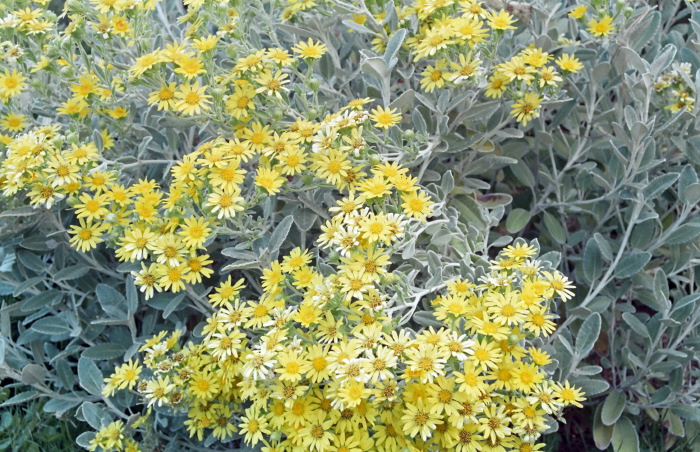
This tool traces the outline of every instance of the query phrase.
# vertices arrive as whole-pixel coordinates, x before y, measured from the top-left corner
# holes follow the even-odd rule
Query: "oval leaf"
[[[576,352],[581,357],[587,356],[590,352],[599,336],[601,327],[601,316],[596,312],[585,319],[585,320],[579,329],[576,339]]]
[[[619,263],[615,272],[615,277],[621,279],[630,277],[641,271],[651,258],[651,254],[647,252],[636,251],[631,254],[623,258]]]
[[[602,406],[601,415],[601,420],[604,425],[611,426],[617,422],[625,408],[626,402],[626,397],[624,393],[619,391],[611,391],[608,395]]]
[[[515,233],[523,229],[526,225],[530,219],[530,213],[525,210],[520,208],[516,208],[511,211],[507,218],[506,223],[506,227],[507,231],[511,233]]]

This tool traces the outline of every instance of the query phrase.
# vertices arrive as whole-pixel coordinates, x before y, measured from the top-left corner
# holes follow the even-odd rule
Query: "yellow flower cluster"
[[[659,77],[654,85],[654,89],[659,95],[664,96],[664,101],[667,105],[663,108],[670,110],[673,114],[685,109],[688,111],[694,111],[695,98],[693,96],[694,88],[694,84],[687,82],[692,81],[691,76],[691,65],[688,63],[680,63],[678,67]]]
[[[132,439],[126,437],[125,430],[125,424],[121,421],[115,421],[100,429],[96,434],[95,438],[90,441],[90,446],[89,450],[96,450],[98,449],[106,451],[112,450],[126,452],[142,452],[140,446]]]
[[[117,172],[97,170],[99,155],[94,142],[62,148],[63,139],[54,128],[43,128],[21,135],[9,144],[7,156],[0,169],[4,194],[8,197],[28,188],[32,205],[43,205],[49,208],[58,200],[68,196],[68,203],[75,211],[80,224],[71,226],[71,244],[83,252],[96,248],[106,232],[117,246],[116,255],[121,261],[140,262],[142,270],[135,273],[136,283],[147,299],[163,290],[178,292],[188,283],[200,283],[214,272],[206,266],[212,263],[204,244],[215,236],[215,226],[219,220],[230,219],[267,196],[278,193],[289,178],[310,175],[348,195],[340,205],[348,215],[365,202],[378,203],[396,191],[403,213],[373,213],[363,211],[351,220],[327,222],[324,237],[344,254],[359,240],[391,243],[403,229],[405,217],[425,218],[431,211],[429,198],[418,190],[415,179],[396,164],[379,165],[366,172],[368,146],[362,133],[369,116],[361,107],[365,101],[359,99],[319,124],[301,119],[276,132],[257,122],[239,129],[235,138],[210,141],[172,167],[173,181],[165,192],[155,180],[142,180],[128,187],[119,184]],[[242,187],[254,159],[258,159],[253,182],[260,190],[243,194]],[[339,239],[332,234],[337,230],[343,231]]]
[[[548,335],[556,328],[547,309],[554,298],[571,299],[573,285],[559,273],[542,270],[533,246],[520,242],[505,249],[492,264],[493,272],[477,285],[459,278],[449,283],[447,293],[433,300],[434,316],[445,325],[441,329],[427,328],[418,333],[395,329],[385,310],[391,305],[390,246],[395,230],[381,240],[359,229],[351,247],[341,247],[342,237],[365,216],[379,214],[376,208],[346,199],[339,202],[333,221],[342,225],[329,241],[346,254],[328,275],[320,272],[308,250],[296,249],[264,271],[260,284],[265,290],[260,299],[244,301],[241,297],[242,281],[232,287],[229,279],[209,297],[218,310],[208,320],[202,343],[179,347],[177,333],[166,339],[164,331],[141,347],[151,376],[138,380],[142,368],[132,361],[118,368],[106,382],[105,394],[135,385],[148,405],[165,405],[187,413],[188,432],[201,440],[208,432],[225,441],[237,433],[250,445],[264,444],[263,451],[357,451],[446,450],[462,452],[519,450],[536,451],[544,446],[536,441],[547,427],[549,416],[558,416],[566,405],[581,406],[582,392],[568,384],[555,384],[541,368],[552,361],[542,349],[524,346],[525,339]]]
[[[469,84],[475,86],[488,79],[485,92],[486,97],[501,99],[506,92],[515,102],[510,115],[517,121],[525,125],[538,116],[545,94],[558,92],[564,80],[554,65],[547,65],[554,57],[540,48],[533,47],[526,49],[505,62],[491,66],[501,36],[506,30],[514,29],[515,18],[505,10],[489,11],[478,0],[446,1],[417,1],[409,7],[400,10],[402,20],[408,20],[413,13],[419,22],[419,32],[406,40],[405,47],[411,51],[415,62],[428,58],[433,59],[421,73],[420,87],[428,93],[438,89]],[[563,53],[556,61],[559,70],[565,75],[577,72],[583,67],[576,58]]]
[[[613,24],[614,18],[604,13],[602,15],[589,19],[586,23],[588,27],[587,30],[590,34],[597,38],[606,37],[615,31],[615,25]],[[588,10],[588,5],[581,5],[574,8],[569,12],[569,16],[582,22],[585,22],[585,17]]]
[[[531,47],[519,53],[508,61],[496,66],[493,73],[487,85],[485,95],[491,98],[501,98],[504,92],[509,92],[516,101],[511,108],[511,116],[524,125],[533,119],[539,117],[540,105],[547,90],[557,91],[562,84],[563,79],[553,65],[547,65],[554,57],[540,48]],[[576,57],[564,54],[554,61],[563,74],[576,73],[583,67]]]
[[[61,38],[88,31],[96,38],[113,38],[115,49],[130,49],[118,59],[81,64],[69,57],[37,60],[31,69],[12,63],[0,73],[0,100],[9,107],[0,120],[0,128],[17,136],[1,136],[6,148],[0,167],[0,189],[6,197],[27,193],[31,205],[49,208],[64,201],[77,218],[68,231],[71,245],[87,253],[106,243],[120,261],[138,264],[133,280],[147,300],[162,291],[179,292],[208,279],[214,272],[208,246],[226,226],[242,219],[269,196],[322,188],[330,205],[313,205],[321,223],[315,249],[301,245],[263,269],[259,281],[224,279],[208,296],[210,314],[200,340],[180,345],[182,332],[157,334],[140,348],[145,358],[119,365],[105,382],[103,394],[109,398],[119,391],[135,391],[151,409],[155,405],[187,413],[188,433],[202,441],[206,433],[226,442],[239,433],[249,445],[264,444],[263,451],[454,450],[460,452],[542,449],[537,439],[564,407],[584,400],[580,390],[553,382],[543,369],[552,360],[543,350],[527,346],[528,340],[551,334],[555,327],[549,310],[555,297],[570,299],[572,285],[560,274],[540,267],[534,247],[520,243],[505,250],[493,264],[494,272],[476,283],[458,279],[447,284],[447,292],[432,301],[434,317],[444,326],[420,330],[400,329],[390,313],[417,308],[405,305],[392,257],[412,221],[426,221],[436,206],[407,169],[393,161],[382,161],[371,145],[381,130],[388,137],[403,118],[398,108],[366,106],[372,99],[355,99],[332,115],[299,114],[286,86],[296,79],[313,93],[312,65],[328,51],[325,43],[309,39],[293,46],[256,49],[219,43],[235,27],[236,12],[226,13],[216,34],[197,35],[203,24],[195,14],[212,6],[201,0],[185,0],[189,30],[162,48],[132,45],[146,23],[139,14],[157,8],[156,0],[91,0],[65,3],[70,21]],[[123,99],[139,99],[167,115],[189,116],[216,124],[212,138],[170,164],[171,181],[131,180],[128,171],[142,162],[121,165],[106,158],[114,142],[106,130],[91,142],[56,125],[29,128],[19,98],[36,78],[60,72],[68,99],[57,110],[61,121],[84,125],[96,116],[123,125],[130,114]],[[415,14],[421,22],[419,33],[406,41],[416,60],[436,58],[423,72],[422,88],[427,91],[478,81],[487,42],[513,28],[514,18],[505,11],[488,12],[476,0],[422,0],[397,10],[400,22]],[[511,115],[524,125],[537,116],[544,91],[557,88],[562,81],[546,52],[533,48],[496,67],[486,95],[499,99],[505,91],[517,100]],[[119,420],[101,428],[91,442],[92,450],[140,450],[126,425]],[[35,34],[47,12],[29,9],[12,13],[1,26]],[[289,18],[314,6],[314,0],[293,0],[282,15]],[[566,54],[556,61],[562,73],[574,73],[582,65]],[[233,58],[225,69],[213,58],[217,47]],[[294,102],[306,105],[303,93]]]

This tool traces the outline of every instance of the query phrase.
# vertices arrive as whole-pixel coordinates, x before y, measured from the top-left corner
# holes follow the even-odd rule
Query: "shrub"
[[[585,4],[455,1],[387,2],[187,2],[68,0],[59,18],[42,2],[8,3],[0,26],[5,52],[0,71],[5,156],[0,167],[4,204],[0,293],[15,297],[2,305],[0,359],[4,375],[28,386],[3,404],[8,407],[47,396],[44,411],[86,422],[93,430],[76,438],[79,445],[94,450],[151,450],[161,447],[256,447],[265,450],[542,450],[542,433],[554,433],[566,405],[596,404],[591,435],[598,447],[637,451],[640,431],[653,424],[635,416],[644,411],[652,422],[666,422],[673,437],[692,436],[699,418],[694,386],[696,298],[693,292],[696,186],[693,101],[693,4],[680,1],[654,6],[595,1]]]

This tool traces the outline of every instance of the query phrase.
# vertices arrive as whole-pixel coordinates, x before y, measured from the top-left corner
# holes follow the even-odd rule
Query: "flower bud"
[[[211,88],[211,93],[214,100],[218,102],[223,100],[225,93],[221,88],[213,88],[212,90]]]
[[[310,80],[308,84],[309,88],[314,92],[317,92],[320,86],[320,81],[317,79],[314,78]]]
[[[65,66],[60,69],[60,73],[62,77],[69,78],[73,78],[74,74],[73,68],[70,66]]]
[[[415,131],[411,129],[408,129],[403,132],[403,136],[406,140],[410,141],[411,140],[415,137]]]
[[[79,139],[78,133],[72,132],[66,136],[66,139],[68,144],[73,144],[78,145]]]

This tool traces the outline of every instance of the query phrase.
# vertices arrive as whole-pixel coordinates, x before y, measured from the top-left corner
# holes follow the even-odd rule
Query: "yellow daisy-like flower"
[[[244,441],[248,444],[254,446],[259,442],[264,440],[264,435],[270,435],[270,431],[268,428],[268,422],[264,415],[259,414],[259,410],[253,406],[245,410],[245,416],[241,417],[240,429],[239,433],[244,436]]]
[[[452,74],[445,72],[445,60],[441,60],[436,63],[435,67],[429,65],[421,74],[423,77],[420,82],[421,88],[428,92],[432,92],[437,88],[439,89],[443,87]]]
[[[4,118],[0,121],[0,128],[1,128],[10,132],[18,132],[24,129],[27,125],[27,117],[23,115],[19,115],[12,113],[7,113]]]
[[[219,39],[220,38],[214,35],[209,35],[211,36],[204,37],[197,39],[193,40],[192,46],[194,47],[202,52],[205,52],[212,49],[216,47]]]
[[[510,82],[510,77],[500,72],[498,72],[490,78],[486,88],[485,95],[487,97],[496,99],[496,98],[500,99],[505,91],[507,90],[507,86]]]
[[[406,403],[404,413],[401,419],[403,426],[403,432],[412,438],[418,435],[426,442],[432,435],[438,425],[443,424],[441,417],[433,411],[422,402],[416,404]]]
[[[612,24],[612,17],[606,16],[599,20],[591,19],[588,23],[588,31],[592,34],[597,37],[604,37],[609,35],[615,28]]]
[[[261,85],[256,91],[256,93],[261,93],[267,96],[274,96],[279,99],[283,99],[281,93],[289,90],[283,86],[288,83],[289,84],[288,75],[280,70],[276,72],[268,71],[263,72],[255,81]]]
[[[281,66],[285,66],[290,65],[294,61],[292,56],[286,50],[279,48],[270,48],[267,52],[265,56],[270,59],[275,63]]]
[[[520,56],[516,56],[509,61],[499,65],[498,67],[498,72],[508,78],[510,83],[515,80],[522,81],[528,84],[533,80],[536,69],[528,64],[526,62],[524,58]]]
[[[85,100],[77,97],[73,97],[68,100],[64,103],[57,110],[57,114],[72,115],[79,115],[80,118],[84,117],[89,111],[88,105]]]
[[[513,105],[511,111],[511,116],[524,126],[534,118],[539,117],[539,110],[542,99],[537,93],[527,93]]]
[[[564,385],[559,384],[556,388],[554,392],[554,397],[561,403],[565,405],[573,405],[579,408],[583,407],[580,402],[587,400],[583,395],[583,391],[577,388],[571,386],[567,380]]]
[[[291,49],[301,57],[307,59],[312,59],[312,60],[321,58],[325,54],[327,49],[325,44],[318,42],[314,42],[310,37],[307,43],[302,41]]]
[[[452,38],[453,32],[453,28],[446,26],[434,27],[427,31],[424,38],[420,41],[416,47],[416,54],[414,61],[420,60],[421,58],[433,56],[439,51],[444,49],[455,41]]]
[[[130,69],[130,76],[133,78],[139,78],[148,70],[157,64],[165,61],[165,58],[161,50],[155,51],[137,58],[135,63]]]
[[[562,71],[570,73],[576,73],[581,70],[583,66],[577,58],[569,54],[564,54],[554,62],[560,67]]]
[[[387,129],[396,125],[400,122],[401,118],[401,113],[396,109],[389,108],[385,109],[380,106],[377,108],[372,110],[370,115],[370,119],[374,122],[374,126],[381,129]]]
[[[0,98],[7,99],[19,95],[26,85],[23,81],[27,79],[22,74],[15,69],[11,72],[6,68],[4,74],[0,74]]]
[[[231,191],[227,191],[220,188],[215,188],[213,192],[208,197],[207,202],[205,205],[212,208],[212,213],[218,213],[218,218],[233,218],[237,212],[245,210],[244,204],[245,200],[240,196],[240,190]]]
[[[556,86],[563,81],[562,77],[558,74],[552,66],[548,66],[541,69],[539,73],[539,87],[543,88],[546,86]]]
[[[174,72],[182,75],[189,80],[207,72],[202,61],[199,58],[187,56],[187,57],[180,58],[177,62],[177,67]]]
[[[273,195],[280,192],[280,188],[286,180],[281,174],[280,172],[270,168],[263,167],[258,169],[255,180],[255,185],[262,187],[271,195]]]
[[[215,397],[219,390],[220,386],[217,380],[217,377],[215,373],[211,373],[207,371],[202,371],[193,375],[189,382],[189,390],[197,399],[201,399],[206,401],[211,400]]]
[[[497,13],[494,11],[485,14],[485,17],[488,22],[489,26],[494,30],[504,30],[513,29],[517,28],[511,25],[515,22],[515,20],[512,15],[503,9],[502,9]]]
[[[161,110],[168,111],[173,109],[176,103],[175,94],[177,90],[175,81],[171,83],[162,85],[161,88],[150,93],[148,100],[149,104],[157,104],[159,112]]]
[[[199,218],[192,217],[184,219],[184,224],[180,226],[180,229],[177,234],[182,237],[182,241],[186,247],[193,249],[202,248],[209,236],[212,230],[209,226],[210,224],[208,220],[204,218]]]
[[[208,112],[211,96],[205,94],[207,86],[199,87],[199,81],[197,81],[192,85],[182,85],[178,91],[174,94],[177,100],[174,109],[186,115],[200,114],[200,112]]]
[[[402,196],[403,203],[401,205],[406,215],[420,220],[425,221],[425,217],[433,213],[430,207],[432,201],[428,195],[417,191],[406,194]]]
[[[574,8],[568,15],[573,18],[575,19],[579,19],[583,18],[588,9],[588,5],[582,5]]]
[[[105,223],[94,223],[90,220],[85,221],[82,217],[79,220],[80,226],[72,225],[69,233],[73,236],[70,240],[71,245],[82,252],[86,252],[97,247],[97,244],[103,241],[100,237],[103,232],[107,229],[109,225]]]

